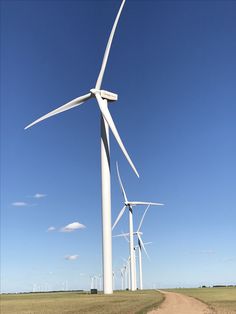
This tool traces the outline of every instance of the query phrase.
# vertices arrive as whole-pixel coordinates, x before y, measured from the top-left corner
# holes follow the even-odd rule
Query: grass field
[[[116,292],[112,295],[104,295],[100,294],[96,295],[84,294],[74,292],[50,293],[23,294],[19,295],[11,294],[13,295],[1,295],[1,314],[32,314],[36,313],[55,314],[67,313],[68,314],[79,313],[83,314],[90,313],[120,313],[131,314],[135,313],[139,314],[144,313],[160,304],[163,299],[162,295],[158,292],[153,290],[143,290],[145,291],[127,292],[129,291],[120,292]]]
[[[210,307],[214,309],[216,313],[223,314],[227,314],[236,313],[236,287],[232,287],[234,288],[209,288],[187,289],[172,289],[167,291],[170,291],[177,292],[191,296],[200,300],[210,305]]]

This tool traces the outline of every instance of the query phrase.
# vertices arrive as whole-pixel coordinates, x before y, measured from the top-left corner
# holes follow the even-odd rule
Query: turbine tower
[[[123,196],[124,200],[124,206],[121,210],[114,223],[112,229],[113,230],[121,218],[127,208],[128,212],[129,210],[129,239],[130,259],[130,264],[131,284],[131,290],[134,291],[137,289],[136,285],[135,266],[134,245],[133,232],[134,234],[133,225],[133,208],[134,206],[143,205],[155,205],[153,206],[164,205],[160,203],[145,202],[137,201],[128,201],[124,187],[122,183],[121,178],[119,172],[118,163],[116,163],[117,173],[118,178]]]
[[[103,231],[102,229],[103,252],[103,273],[104,293],[109,294],[113,293],[112,284],[112,242],[111,219],[111,198],[110,175],[110,156],[109,133],[109,128],[110,128],[117,142],[130,165],[139,178],[139,175],[122,141],[116,127],[108,108],[108,102],[115,101],[118,99],[118,95],[108,91],[101,89],[102,82],[107,63],[110,50],[115,31],[125,2],[125,0],[123,0],[120,7],[115,20],[108,40],[99,74],[96,83],[95,88],[90,89],[88,93],[73,100],[46,114],[27,126],[26,129],[34,125],[43,120],[60,113],[78,106],[92,98],[96,98],[99,107],[101,112],[101,174],[102,196],[102,223]]]

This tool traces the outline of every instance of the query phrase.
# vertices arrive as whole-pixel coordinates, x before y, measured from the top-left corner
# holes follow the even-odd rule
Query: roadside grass
[[[154,308],[157,308],[164,298],[160,293],[154,290],[144,290],[135,292],[123,291],[118,291],[111,295],[97,294],[99,295],[84,294],[73,292],[49,293],[21,294],[1,295],[1,314],[54,314],[52,313],[58,314],[65,313],[70,314],[79,313],[83,314],[94,313],[99,314],[103,313],[112,314],[120,313],[129,314],[143,314]]]
[[[223,314],[227,314],[236,313],[236,287],[224,287],[220,288],[204,288],[186,289],[180,288],[182,289],[168,289],[168,291],[171,291],[188,295],[200,300],[207,304],[212,308],[214,309],[216,313]]]

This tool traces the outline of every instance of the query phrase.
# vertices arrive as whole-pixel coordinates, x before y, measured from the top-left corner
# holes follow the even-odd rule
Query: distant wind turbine
[[[128,201],[124,187],[122,183],[119,171],[118,164],[117,162],[116,164],[117,174],[121,189],[124,199],[124,206],[121,210],[118,216],[113,225],[112,230],[113,230],[121,218],[124,213],[126,209],[126,207],[129,212],[129,237],[130,257],[130,263],[131,283],[131,290],[133,291],[137,289],[136,285],[135,266],[134,245],[133,234],[134,233],[133,228],[133,207],[139,205],[154,205],[156,206],[161,205],[165,205],[161,203],[146,202],[138,201]]]
[[[145,210],[140,222],[140,223],[136,232],[133,232],[133,235],[137,236],[138,240],[138,245],[136,246],[134,246],[134,250],[138,249],[139,268],[139,289],[142,290],[143,288],[143,280],[142,263],[142,249],[143,249],[148,258],[149,259],[150,259],[145,247],[145,245],[152,243],[153,242],[148,242],[144,243],[141,236],[144,234],[140,231],[143,223],[144,218],[150,206],[150,203]],[[127,240],[127,236],[131,235],[128,233],[123,233],[112,237],[125,237],[126,241]],[[135,264],[136,266],[136,262],[135,260]],[[135,270],[136,272],[136,268],[135,266]],[[135,257],[135,252],[134,255]]]
[[[115,20],[108,40],[99,74],[96,83],[95,88],[90,89],[88,93],[73,100],[46,114],[27,126],[26,129],[48,118],[78,106],[92,98],[96,98],[99,107],[101,112],[101,160],[102,194],[102,214],[103,236],[103,275],[104,293],[109,294],[113,293],[112,284],[112,251],[111,218],[111,198],[110,175],[110,157],[109,134],[109,128],[110,128],[117,142],[130,165],[139,178],[139,175],[122,141],[116,127],[108,108],[108,102],[115,101],[118,99],[118,95],[108,91],[101,89],[102,82],[107,63],[110,50],[115,31],[125,2],[125,0],[123,0],[120,7]]]
[[[131,288],[131,283],[130,268],[130,255],[127,259],[127,260],[124,258],[122,258],[125,263],[124,265],[125,273],[125,281],[126,287],[129,291]]]
[[[95,276],[92,276],[91,274],[90,279],[90,288],[93,289],[94,289],[95,285],[94,286]]]
[[[120,270],[121,284],[121,290],[124,290],[124,279],[126,268],[126,266],[122,267]]]
[[[113,273],[113,290],[116,290],[116,275],[114,270]]]
[[[144,243],[141,236],[144,234],[140,231],[145,215],[150,205],[148,205],[143,215],[139,225],[137,231],[132,234],[135,235],[136,235],[138,239],[138,245],[134,247],[135,252],[137,248],[138,252],[139,266],[139,289],[142,290],[143,288],[143,279],[142,262],[142,249],[143,249],[148,258],[149,259],[150,259],[145,247],[145,245],[151,244],[153,242],[148,242]],[[129,236],[129,233],[123,233],[112,237],[120,237],[124,236],[127,241],[127,236]],[[136,271],[136,268],[135,269]]]

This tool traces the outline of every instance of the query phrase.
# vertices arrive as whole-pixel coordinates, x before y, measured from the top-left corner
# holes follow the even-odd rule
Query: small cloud
[[[21,207],[29,205],[25,202],[17,201],[19,202],[14,202],[10,205],[15,206]]]
[[[33,197],[37,199],[46,197],[46,194],[36,193]]]
[[[50,226],[47,230],[47,232],[50,232],[55,230],[57,229],[53,226]]]
[[[74,222],[70,224],[69,224],[66,226],[60,229],[62,230],[59,231],[64,232],[72,232],[78,229],[82,229],[87,227],[82,224],[78,222]]]
[[[66,258],[64,259],[69,260],[77,260],[79,257],[79,255],[68,255],[64,257]]]

